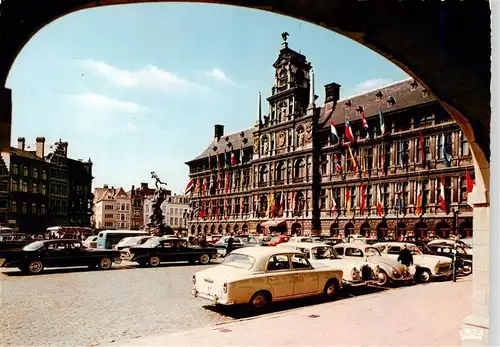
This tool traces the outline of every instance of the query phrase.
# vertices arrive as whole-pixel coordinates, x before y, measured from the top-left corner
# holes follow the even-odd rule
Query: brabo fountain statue
[[[153,204],[152,205],[153,211],[150,217],[150,222],[149,224],[158,236],[170,235],[174,235],[174,230],[169,226],[165,224],[163,212],[161,208],[162,204],[165,200],[167,196],[166,182],[162,182],[157,174],[153,170],[150,177],[155,179],[155,187],[156,187],[154,195],[152,199]]]

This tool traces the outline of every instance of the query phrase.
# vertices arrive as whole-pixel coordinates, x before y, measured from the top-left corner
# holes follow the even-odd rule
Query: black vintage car
[[[448,243],[433,243],[426,246],[437,255],[442,256],[448,257],[452,259],[454,258],[454,254],[456,253],[456,264],[458,272],[464,275],[469,275],[472,271],[472,255],[467,253],[466,249],[458,244],[456,248]]]
[[[174,262],[187,261],[191,263],[196,263],[197,261],[202,264],[208,264],[212,258],[216,258],[217,254],[217,249],[209,247],[205,248],[197,246],[189,246],[187,240],[178,238],[151,238],[142,245],[128,248],[130,249],[126,252],[122,252],[122,259],[136,262],[141,266],[148,266],[155,267],[164,262]]]
[[[26,245],[34,241],[31,235],[22,233],[0,233],[0,251],[5,250],[22,249]]]
[[[17,267],[22,271],[28,274],[37,274],[43,271],[44,267],[66,267],[87,266],[90,268],[97,268],[106,270],[112,267],[113,262],[117,263],[121,262],[120,251],[93,249],[85,248],[79,240],[73,239],[57,239],[53,240],[43,240],[35,241],[25,246],[20,250],[12,250],[0,252],[0,267]]]

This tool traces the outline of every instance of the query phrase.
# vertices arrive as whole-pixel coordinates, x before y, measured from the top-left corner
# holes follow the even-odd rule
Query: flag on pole
[[[354,137],[351,126],[349,121],[347,120],[345,124],[345,135],[348,140],[350,143],[354,143],[355,142]]]
[[[224,199],[223,204],[223,216],[226,221],[228,218],[227,208],[228,209],[227,203],[227,199]]]
[[[296,205],[296,193],[294,189],[292,192],[292,211],[295,211]]]
[[[203,179],[202,190],[202,194],[206,194],[207,190],[207,180],[206,175]]]
[[[360,214],[363,215],[364,215],[365,209],[366,198],[365,191],[365,186],[363,182],[361,182],[360,191]]]
[[[217,149],[216,154],[217,170],[220,170],[221,169],[220,158],[218,150]]]
[[[422,195],[419,182],[416,182],[417,188],[417,194],[415,208],[415,214],[417,215],[421,215],[422,213]]]
[[[335,212],[339,213],[338,212],[336,200],[332,189],[331,192],[331,201],[332,201],[331,212],[332,216]]]
[[[240,213],[243,217],[244,211],[244,199],[242,196],[240,199]]]
[[[211,161],[211,156],[209,152],[208,157],[208,170],[212,171],[211,170],[212,168]]]
[[[283,192],[282,192],[280,197],[279,208],[278,215],[279,217],[283,216],[284,212],[284,197],[285,193]]]
[[[465,171],[466,175],[466,179],[467,193],[472,193],[475,189],[475,183],[471,176],[470,175],[467,168],[466,169]]]
[[[399,213],[400,213],[402,209],[402,205],[401,194],[402,194],[401,189],[401,185],[400,183],[396,183],[395,201],[395,205],[398,212]]]
[[[225,191],[226,195],[228,193],[230,189],[229,178],[229,170],[226,169],[225,173],[225,177],[224,182]]]
[[[356,174],[357,172],[357,164],[352,151],[351,147],[349,145],[348,150],[349,148],[350,157],[353,169],[353,174]]]
[[[184,194],[186,195],[193,191],[193,190],[195,187],[194,180],[191,178],[188,182],[185,189]]]
[[[377,188],[377,215],[380,217],[384,216],[383,215],[383,205],[381,193],[381,185],[379,184]]]
[[[209,209],[208,214],[210,219],[211,218],[213,217],[212,213],[213,209],[213,204],[211,200],[209,202]]]
[[[227,153],[226,149],[224,149],[224,167],[226,168],[230,166],[230,161],[228,160]]]
[[[439,195],[440,207],[445,213],[447,210],[447,209],[445,197],[444,177],[445,176],[442,176],[440,180],[440,191]]]
[[[232,151],[231,154],[231,163],[233,166],[238,164],[237,163],[236,157],[234,153],[234,151]]]
[[[346,189],[346,197],[345,195],[346,201],[346,214],[350,214],[351,210],[352,201],[351,196],[351,189],[352,188],[348,187]]]
[[[401,169],[404,169],[404,142],[400,141],[399,144],[399,157],[400,165]]]
[[[331,129],[331,139],[333,143],[338,143],[339,139],[338,134],[336,130],[335,123],[334,125],[333,119],[330,123]]]
[[[424,139],[421,131],[420,130],[419,142],[420,148],[420,152],[422,164],[423,165],[425,166],[425,154],[424,143]]]
[[[441,136],[441,147],[442,155],[444,162],[447,167],[451,167],[451,163],[452,157],[448,152],[445,134],[443,133]]]
[[[380,126],[381,136],[385,136],[386,134],[385,122],[384,119],[381,109],[379,109],[378,112],[379,116],[379,120]]]
[[[338,157],[337,153],[335,153],[334,156],[335,165],[336,171],[341,179],[343,179],[343,175],[341,162]]]
[[[361,113],[362,123],[362,125],[366,133],[366,135],[365,139],[369,139],[370,138],[369,127],[363,110]]]
[[[380,147],[381,152],[380,155],[380,164],[381,176],[384,176],[385,174],[386,159],[385,146],[383,143]]]

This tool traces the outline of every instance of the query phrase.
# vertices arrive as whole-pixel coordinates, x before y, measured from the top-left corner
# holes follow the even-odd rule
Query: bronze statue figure
[[[286,42],[289,35],[289,33],[285,31],[285,33],[284,31],[281,35],[284,42]]]
[[[155,183],[156,189],[153,196],[152,201],[153,212],[150,218],[150,225],[158,229],[158,235],[161,236],[169,234],[173,234],[173,229],[166,225],[164,221],[164,216],[161,207],[167,196],[167,191],[166,189],[167,183],[162,181],[159,177],[155,172],[151,172],[151,178],[155,178]]]

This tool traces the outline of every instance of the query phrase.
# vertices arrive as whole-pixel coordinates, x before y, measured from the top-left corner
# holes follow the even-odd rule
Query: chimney
[[[331,102],[336,103],[340,98],[340,88],[341,86],[335,82],[325,85],[325,103],[327,103]]]
[[[21,149],[23,152],[25,149],[25,138],[23,137],[18,137],[18,149]]]
[[[106,189],[108,189],[109,188],[108,184],[105,184],[102,186]]]
[[[214,137],[218,142],[224,135],[224,125],[219,124],[215,124],[217,125],[214,125]]]
[[[36,140],[36,155],[41,158],[44,158],[45,141],[45,137],[37,137]]]
[[[141,183],[141,189],[144,190],[148,189],[148,183]]]
[[[130,190],[135,191],[135,185],[132,185],[132,189]]]
[[[61,147],[63,151],[65,157],[67,157],[68,142],[62,142],[61,145]]]

